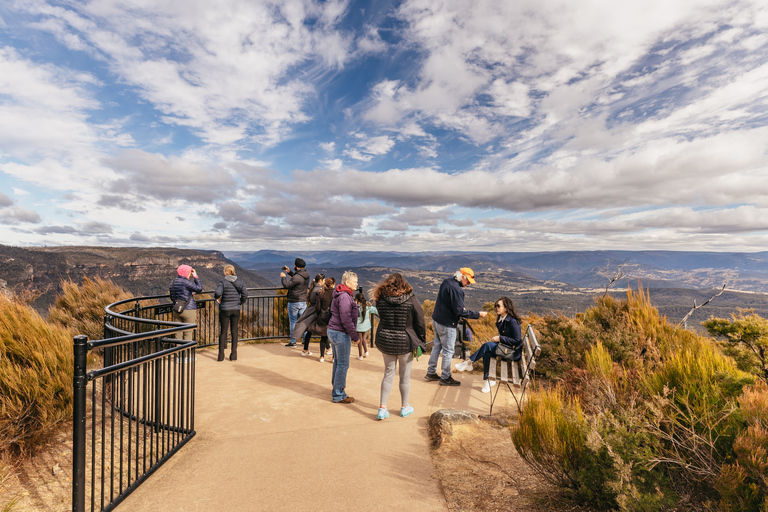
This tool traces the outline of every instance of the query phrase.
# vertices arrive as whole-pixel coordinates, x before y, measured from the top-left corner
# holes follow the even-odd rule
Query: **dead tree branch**
[[[606,297],[610,286],[620,279],[625,276],[624,270],[623,268],[626,264],[626,259],[622,264],[617,267],[617,271],[610,280],[608,284],[606,285],[605,290],[603,297],[604,298]]]
[[[687,321],[694,312],[694,311],[703,307],[715,298],[721,295],[724,291],[727,283],[724,283],[720,291],[716,294],[711,297],[705,302],[697,307],[695,299],[694,301],[693,308],[685,316],[676,327],[675,330],[681,326],[687,330]]]

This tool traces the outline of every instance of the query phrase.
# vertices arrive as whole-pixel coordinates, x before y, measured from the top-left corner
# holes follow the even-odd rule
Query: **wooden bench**
[[[491,358],[489,372],[489,377],[492,381],[496,375],[496,367],[500,366],[500,377],[497,383],[496,390],[492,397],[490,407],[489,415],[492,415],[493,406],[500,387],[503,381],[512,394],[517,404],[520,413],[520,405],[524,397],[527,386],[530,381],[530,372],[535,369],[536,359],[541,353],[541,349],[533,329],[529,324],[522,341],[523,349],[522,357],[517,361],[504,361],[497,357]],[[519,402],[510,386],[510,373],[512,378],[511,381],[512,385],[522,389],[520,400]]]

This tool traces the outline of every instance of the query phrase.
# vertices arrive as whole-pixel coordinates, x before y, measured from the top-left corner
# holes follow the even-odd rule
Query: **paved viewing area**
[[[353,347],[346,392],[356,400],[352,405],[331,403],[331,362],[318,363],[316,345],[312,343],[313,356],[300,357],[301,350],[285,348],[282,343],[239,346],[239,361],[216,362],[216,348],[197,351],[195,437],[120,505],[118,510],[158,512],[163,511],[248,511],[391,510],[446,511],[447,507],[432,467],[427,427],[429,416],[438,409],[449,408],[488,414],[490,395],[480,393],[481,374],[452,374],[463,384],[453,388],[424,380],[429,355],[422,356],[413,364],[410,401],[416,412],[405,419],[399,416],[400,398],[396,380],[389,400],[390,418],[379,422],[376,418],[383,367],[380,353],[374,347],[363,361],[354,358],[358,350]],[[513,403],[510,392],[502,387],[495,408]]]

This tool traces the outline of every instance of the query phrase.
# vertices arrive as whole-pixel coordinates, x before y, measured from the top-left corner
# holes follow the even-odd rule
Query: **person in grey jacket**
[[[289,270],[287,266],[283,266],[283,272],[280,273],[282,286],[287,289],[287,305],[289,321],[290,337],[289,343],[284,346],[291,348],[296,348],[296,339],[293,332],[297,321],[307,307],[306,300],[306,294],[310,277],[309,273],[305,269],[306,264],[304,260],[296,257],[294,271]]]
[[[400,416],[406,417],[414,413],[413,407],[409,404],[410,376],[414,350],[418,347],[425,348],[426,330],[423,312],[418,299],[414,296],[412,286],[398,273],[393,273],[377,286],[373,294],[380,321],[376,334],[376,346],[382,354],[385,367],[384,375],[381,386],[380,403],[377,419],[382,420],[388,418],[387,400],[393,384],[396,367],[399,363],[399,386],[401,397]]]
[[[223,361],[227,342],[227,330],[231,330],[232,346],[230,357],[231,361],[237,361],[238,328],[241,305],[247,301],[248,295],[245,283],[236,277],[234,265],[225,265],[224,270],[225,277],[218,284],[213,296],[219,304],[219,317],[220,327],[218,361]]]

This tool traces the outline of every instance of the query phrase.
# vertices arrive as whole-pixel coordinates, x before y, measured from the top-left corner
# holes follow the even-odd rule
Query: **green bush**
[[[728,464],[723,467],[715,485],[721,496],[720,509],[726,512],[764,512],[768,510],[768,430],[757,424],[753,424],[740,434],[734,444],[734,451],[738,460],[733,464]]]
[[[753,310],[740,310],[737,314],[732,315],[731,319],[712,318],[702,323],[710,335],[725,339],[726,354],[734,358],[742,370],[752,373],[768,382],[768,320],[756,315]]]
[[[676,509],[700,509],[721,503],[723,510],[745,510],[765,506],[768,462],[762,459],[768,416],[768,386],[755,382],[754,376],[740,370],[734,360],[722,353],[716,342],[671,325],[654,309],[645,293],[628,293],[626,302],[603,297],[584,314],[572,319],[558,315],[536,320],[544,353],[537,361],[537,370],[564,379],[557,392],[533,392],[512,435],[516,448],[531,466],[580,500],[602,509],[644,512]],[[725,491],[730,486],[740,491]]]
[[[72,338],[66,329],[47,323],[31,308],[0,296],[0,451],[18,454],[31,452],[48,438],[52,431],[62,422],[71,417],[73,361]]]

